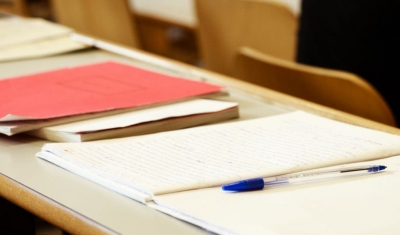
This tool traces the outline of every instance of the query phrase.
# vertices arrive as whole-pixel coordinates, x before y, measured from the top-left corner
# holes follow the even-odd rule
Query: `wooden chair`
[[[256,49],[260,51],[283,59],[294,60],[295,56],[297,37],[298,17],[285,5],[276,1],[266,0],[261,1],[257,0],[196,0],[195,4],[198,21],[198,40],[201,58],[205,68],[211,70],[227,75],[232,76],[235,54],[238,49],[243,46],[248,46]]]
[[[279,59],[259,52],[251,48],[244,47],[238,50],[235,62],[236,69],[235,76],[240,79],[294,96],[356,115],[393,126],[396,126],[395,120],[391,110],[383,98],[371,85],[361,78],[351,73],[335,70],[327,69],[299,64],[295,62]]]
[[[0,0],[0,11],[4,11],[8,13],[15,14],[21,16],[28,16],[28,9],[27,5],[26,0],[4,0],[2,1]]]
[[[137,34],[136,24],[134,20],[133,15],[130,10],[127,0],[51,0],[51,7],[57,22],[75,29],[79,32],[101,38],[130,47],[140,47],[140,45]]]

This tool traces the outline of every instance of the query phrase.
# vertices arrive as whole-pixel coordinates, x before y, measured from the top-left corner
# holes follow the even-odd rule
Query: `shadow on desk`
[[[1,134],[0,135],[0,142],[6,144],[19,144],[30,143],[34,141],[39,139],[37,138],[23,134],[20,134],[12,136],[8,136]]]

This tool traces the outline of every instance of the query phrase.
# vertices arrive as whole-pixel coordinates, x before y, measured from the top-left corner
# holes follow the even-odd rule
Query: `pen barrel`
[[[379,172],[387,168],[385,167],[387,166],[379,165],[367,165],[365,166],[343,167],[344,168],[335,169],[331,169],[320,171],[314,171],[306,172],[298,174],[291,174],[278,176],[266,179],[264,180],[269,181],[292,180],[297,179],[316,177],[333,177],[337,175],[342,176],[352,174],[359,174]]]
[[[314,174],[302,174],[283,177],[276,177],[276,181],[269,181],[264,183],[267,185],[273,185],[273,182],[278,182],[274,184],[281,184],[280,182],[286,181],[288,183],[303,183],[328,180],[337,179],[338,179],[346,177],[369,174],[373,174],[374,172],[366,170],[357,170],[359,171],[337,172],[333,172]]]
[[[275,177],[277,181],[288,180],[292,181],[295,180],[300,180],[318,178],[333,177],[339,175],[340,175],[340,171],[330,171],[326,172],[314,172],[291,175],[287,175]]]

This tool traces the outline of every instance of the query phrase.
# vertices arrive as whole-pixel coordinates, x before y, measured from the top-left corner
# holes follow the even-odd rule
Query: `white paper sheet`
[[[4,18],[0,19],[0,49],[7,48],[18,45],[26,43],[30,43],[35,41],[39,41],[45,39],[68,35],[73,32],[70,28],[57,24],[38,18],[24,18],[14,17],[12,18]]]
[[[203,99],[198,99],[170,104],[166,105],[123,113],[103,117],[80,121],[48,127],[45,129],[62,132],[78,133],[83,132],[90,132],[130,126],[141,123],[165,119],[167,118],[191,115],[196,114],[221,111],[238,105],[237,103]]]

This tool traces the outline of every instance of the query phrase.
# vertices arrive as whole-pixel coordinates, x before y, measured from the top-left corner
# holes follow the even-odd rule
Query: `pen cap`
[[[255,190],[259,190],[264,188],[264,182],[263,178],[252,178],[254,179],[249,179],[240,181],[225,185],[221,188],[225,191],[244,191]]]
[[[378,172],[383,170],[386,169],[386,166],[380,165],[375,165],[371,166],[368,170],[368,172]]]

